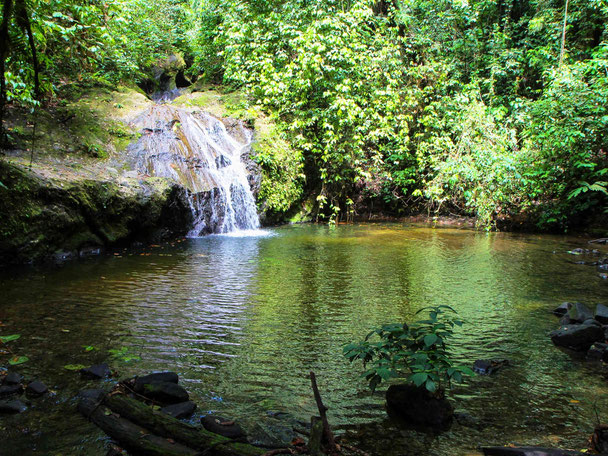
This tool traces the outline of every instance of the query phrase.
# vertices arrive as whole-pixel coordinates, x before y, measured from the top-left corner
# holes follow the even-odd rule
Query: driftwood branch
[[[324,438],[331,453],[338,453],[339,449],[335,441],[335,439],[330,427],[329,424],[326,413],[328,409],[323,403],[318,388],[315,374],[311,370],[310,375],[311,383],[315,399],[320,416],[322,421],[323,427],[323,432]]]

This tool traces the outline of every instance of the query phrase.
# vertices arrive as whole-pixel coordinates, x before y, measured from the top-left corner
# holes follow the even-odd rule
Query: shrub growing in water
[[[367,369],[363,374],[373,392],[380,383],[389,379],[407,375],[407,379],[419,387],[424,386],[429,392],[442,395],[446,384],[451,385],[452,382],[462,382],[464,376],[474,375],[470,368],[453,364],[448,348],[448,341],[452,337],[455,326],[460,326],[464,323],[453,316],[456,312],[449,306],[442,305],[420,309],[417,313],[428,311],[428,318],[416,321],[410,325],[398,323],[385,325],[370,332],[363,341],[346,345],[343,350],[345,355],[350,361],[361,360]],[[379,341],[373,340],[376,335]]]

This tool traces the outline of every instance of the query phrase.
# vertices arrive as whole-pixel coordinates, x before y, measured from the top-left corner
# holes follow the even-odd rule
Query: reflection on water
[[[566,254],[554,254],[582,245],[583,241],[560,237],[476,233],[472,231],[368,224],[336,227],[301,226],[279,228],[264,236],[209,236],[67,265],[58,269],[6,273],[0,279],[0,333],[22,333],[22,338],[14,344],[16,350],[32,359],[21,371],[46,381],[58,395],[37,401],[25,415],[1,419],[0,434],[10,438],[0,454],[102,454],[106,438],[74,412],[70,395],[87,384],[61,366],[68,364],[88,364],[105,360],[109,349],[127,347],[143,359],[126,364],[113,360],[113,365],[123,376],[162,369],[177,370],[202,412],[212,411],[241,419],[245,427],[263,419],[269,410],[284,411],[305,422],[316,412],[307,374],[315,370],[333,424],[375,455],[474,455],[478,445],[517,443],[583,448],[594,423],[593,403],[606,412],[608,387],[595,368],[573,359],[553,347],[546,334],[558,324],[549,311],[562,301],[606,302],[606,286],[592,268],[571,264]],[[455,357],[469,364],[480,358],[510,358],[512,366],[492,377],[477,377],[450,392],[458,408],[475,418],[473,428],[455,424],[449,432],[437,436],[399,428],[385,416],[382,394],[370,395],[360,374],[360,366],[348,364],[341,354],[343,343],[362,338],[374,325],[410,319],[419,308],[450,303],[468,323],[455,338]],[[97,351],[85,352],[86,345],[96,346]]]

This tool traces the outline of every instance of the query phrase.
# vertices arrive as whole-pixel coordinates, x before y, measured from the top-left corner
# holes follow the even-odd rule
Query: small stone
[[[606,280],[608,279],[608,274],[604,273],[601,273],[597,275],[601,278],[601,279]]]
[[[603,324],[608,324],[608,307],[602,304],[598,304],[595,311],[595,319],[599,322]]]
[[[188,401],[189,397],[188,392],[181,386],[177,384],[169,382],[155,382],[153,383],[148,383],[144,384],[142,389],[141,394],[148,398],[156,400],[168,404],[174,404]]]
[[[111,370],[107,364],[103,363],[104,364],[93,365],[88,368],[84,368],[80,370],[81,375],[83,378],[96,380],[105,378],[111,376]]]
[[[246,440],[247,436],[241,427],[232,420],[229,420],[218,416],[208,415],[201,418],[201,423],[206,430],[223,436],[232,439],[239,439]]]
[[[48,387],[43,383],[37,380],[34,380],[27,385],[26,389],[26,393],[28,396],[37,397],[42,395],[48,392]]]
[[[563,302],[562,304],[553,310],[553,313],[558,316],[562,316],[568,313],[569,308],[573,305],[572,304],[568,302]]]
[[[0,389],[0,398],[5,397],[16,394],[21,394],[23,390],[23,389],[22,385],[18,384],[14,385],[9,385],[1,386]]]
[[[15,372],[9,372],[5,377],[3,381],[4,386],[5,385],[15,385],[20,384],[23,380],[23,376]]]
[[[21,413],[27,410],[27,406],[19,400],[14,400],[8,401],[3,399],[0,403],[0,413],[8,414],[13,413]]]
[[[162,407],[160,411],[173,417],[178,419],[190,417],[193,414],[197,407],[195,403],[191,401],[186,401],[188,402],[184,402],[170,405],[163,408]]]
[[[589,319],[593,319],[593,313],[588,307],[581,303],[576,302],[572,304],[568,311],[568,314],[573,323],[574,322],[581,323]]]

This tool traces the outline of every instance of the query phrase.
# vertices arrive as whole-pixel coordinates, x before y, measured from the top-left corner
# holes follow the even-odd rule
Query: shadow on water
[[[128,363],[110,359],[111,364],[123,376],[170,368],[178,372],[199,407],[199,415],[211,411],[240,419],[245,427],[255,425],[271,411],[283,411],[304,422],[316,413],[307,374],[314,369],[333,425],[373,454],[393,456],[406,454],[429,455],[476,454],[477,445],[519,443],[582,449],[594,423],[593,402],[606,411],[608,387],[596,369],[555,349],[546,334],[558,324],[550,311],[561,301],[606,302],[606,286],[590,268],[569,263],[565,251],[583,243],[572,238],[480,233],[451,229],[434,229],[394,224],[364,224],[338,227],[296,226],[273,229],[272,236],[212,236],[192,239],[65,265],[61,268],[8,273],[0,277],[0,334],[22,333],[14,349],[32,358],[20,371],[44,380],[57,395],[32,401],[32,408],[22,415],[2,418],[0,429],[3,440],[2,455],[43,454],[102,454],[107,438],[74,412],[73,393],[88,385],[62,366],[69,364],[89,364],[106,360],[108,350],[124,347],[142,358]],[[341,355],[342,344],[362,338],[374,325],[411,319],[420,307],[440,304],[451,304],[467,322],[455,339],[454,357],[467,365],[480,358],[509,358],[512,365],[492,377],[477,377],[451,391],[457,410],[472,418],[469,423],[456,424],[446,433],[434,434],[405,428],[387,417],[382,394],[370,395],[356,365],[350,365]],[[96,346],[96,350],[85,352],[84,346]]]

